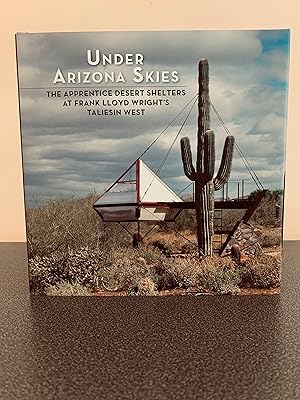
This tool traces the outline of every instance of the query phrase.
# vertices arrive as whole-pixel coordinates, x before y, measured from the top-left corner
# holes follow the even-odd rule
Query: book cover
[[[282,241],[289,46],[289,29],[274,30],[37,33],[18,33],[16,38],[20,118],[24,179],[24,191],[29,279],[31,293],[41,295],[80,295],[103,296],[152,295],[277,294],[280,290],[282,265]]]

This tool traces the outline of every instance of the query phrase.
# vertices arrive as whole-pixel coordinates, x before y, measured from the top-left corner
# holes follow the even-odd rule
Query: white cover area
[[[163,181],[140,160],[139,159],[140,165],[140,203],[147,202],[180,202],[182,201]]]
[[[179,211],[179,209],[155,207],[147,206],[146,208],[145,206],[141,208],[139,221],[150,221],[157,222],[162,220],[167,221],[173,221],[176,215]]]
[[[103,204],[114,204],[118,205],[124,203],[137,203],[137,187],[140,187],[140,195],[139,202],[143,203],[148,202],[181,202],[182,200],[148,167],[144,164],[142,160],[138,160],[140,173],[139,174],[139,182],[137,183],[137,179],[136,162],[132,167],[132,168],[113,185],[110,190],[102,195],[95,204],[95,206]]]
[[[139,159],[130,170],[115,182],[111,188],[98,199],[94,205],[95,209],[101,216],[104,221],[116,222],[135,221],[151,221],[156,222],[161,220],[172,221],[180,210],[172,208],[153,205],[147,205],[147,203],[170,202],[181,202],[182,200],[152,171]],[[138,207],[141,212],[136,212]],[[137,198],[139,191],[139,199]]]

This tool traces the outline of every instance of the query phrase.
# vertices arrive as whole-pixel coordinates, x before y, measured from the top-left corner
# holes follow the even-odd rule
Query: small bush
[[[179,215],[176,219],[175,223],[176,224],[172,226],[177,230],[181,231],[185,230],[196,231],[196,215],[195,210],[191,209],[184,209]],[[191,201],[191,199],[187,199],[187,201]]]
[[[235,226],[237,222],[241,220],[245,212],[245,210],[233,209],[224,209],[226,210],[222,210],[222,229],[227,229],[225,230],[231,231]]]
[[[188,258],[184,259],[178,259],[173,261],[169,268],[172,274],[174,282],[174,288],[177,287],[187,289],[185,288],[194,287],[197,283],[197,277],[199,266],[199,260],[192,258]]]
[[[37,202],[36,207],[26,207],[26,224],[28,257],[32,258],[36,256],[45,257],[49,257],[54,254],[68,254],[69,249],[77,250],[83,247],[88,247],[94,250],[108,250],[117,243],[120,244],[128,242],[128,234],[117,224],[104,224],[96,213],[92,206],[99,196],[93,193],[83,198],[79,199],[68,197],[60,197],[41,204]]]
[[[49,286],[46,291],[47,296],[48,295],[63,296],[87,296],[92,295],[92,292],[86,288],[86,287],[79,284],[63,283],[60,284],[56,286]]]
[[[105,258],[102,253],[94,252],[88,248],[82,248],[77,251],[70,250],[65,254],[53,254],[49,257],[43,256],[45,257],[36,256],[29,260],[29,280],[31,293],[36,294],[46,294],[48,286],[56,286],[60,284],[79,284],[91,289],[97,288],[101,269],[103,268],[103,262]]]
[[[277,229],[274,229],[264,230],[262,235],[259,240],[262,247],[267,247],[280,246],[282,243],[282,234],[281,229],[275,228]]]
[[[201,260],[195,257],[175,260],[169,267],[173,274],[176,287],[185,288],[196,288],[200,291],[209,292],[219,294],[232,293],[236,293],[240,290],[238,286],[240,281],[238,266],[229,258],[223,258],[216,256],[211,257],[207,257]]]
[[[257,224],[263,226],[267,226],[278,227],[282,225],[282,219],[283,197],[283,191],[278,189],[276,190],[268,190],[258,207],[251,218],[249,223]],[[276,210],[276,206],[280,206],[280,211],[277,219]],[[250,196],[250,198],[254,196],[258,191],[254,191]]]
[[[105,267],[102,278],[103,282],[105,282],[105,288],[111,288],[111,290],[123,290],[127,291],[137,286],[139,281],[147,275],[148,271],[146,266],[138,263],[136,259],[130,260],[128,257],[120,258],[120,254],[118,255],[113,255],[115,261]]]
[[[170,232],[160,233],[156,233],[149,241],[148,239],[148,244],[159,250],[166,255],[170,255],[182,253],[189,254],[195,253],[197,250],[197,242],[196,235],[189,231],[181,231],[181,235],[176,234],[176,232],[172,231]]]
[[[141,279],[138,284],[136,290],[136,295],[145,295],[143,296],[151,295],[155,295],[156,290],[156,286],[153,280],[149,277],[144,277],[146,278]]]
[[[241,281],[241,287],[264,288],[275,288],[280,286],[281,278],[281,259],[278,257],[274,257],[269,255],[263,254],[262,256],[250,258],[242,263],[242,266],[240,271]]]
[[[169,242],[165,239],[159,239],[155,240],[151,243],[153,247],[159,250],[164,254],[166,255],[170,255],[172,252],[172,243]]]
[[[216,257],[208,257],[203,260],[203,265],[201,271],[199,272],[198,279],[200,286],[204,288],[217,294],[236,294],[240,291],[239,287],[241,280],[239,272],[239,266],[233,261],[229,258],[223,258],[215,256]]]

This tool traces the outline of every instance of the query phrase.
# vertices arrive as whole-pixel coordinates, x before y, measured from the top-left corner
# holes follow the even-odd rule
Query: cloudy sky
[[[210,99],[220,114],[264,186],[271,189],[282,188],[283,180],[287,106],[289,34],[287,30],[259,31],[128,32],[83,33],[17,34],[18,69],[20,90],[24,172],[26,199],[65,195],[82,196],[95,189],[99,194],[128,167],[160,133],[197,93],[197,64],[200,58],[207,58],[210,66]],[[69,90],[83,90],[89,88],[95,90],[144,89],[144,96],[80,97],[84,100],[98,99],[101,105],[93,107],[63,106],[64,100],[75,99],[79,97],[47,97],[47,91],[61,90],[62,96]],[[190,108],[188,106],[143,158],[147,165],[156,171],[178,132]],[[178,139],[159,175],[177,193],[189,183],[182,170]],[[75,83],[52,83],[58,67],[66,78],[68,72],[122,73],[127,82]],[[88,65],[86,49],[99,49],[102,54],[144,54],[143,65]],[[160,71],[178,71],[179,82],[147,82],[135,83],[133,71],[136,66],[141,67],[143,76],[149,71]],[[256,188],[239,155],[235,153],[231,180],[245,179],[247,192]],[[192,109],[179,137],[189,136],[193,146],[194,160],[197,128],[197,106]],[[219,164],[223,144],[226,134],[219,121],[211,110],[211,127],[216,133],[216,170]],[[147,96],[146,89],[176,89],[182,94],[177,96]],[[87,109],[121,109],[121,115],[88,115]],[[162,105],[132,107],[131,99],[150,100],[162,100]],[[102,100],[125,99],[129,101],[129,106],[105,106]],[[144,115],[124,115],[124,109],[144,108]]]

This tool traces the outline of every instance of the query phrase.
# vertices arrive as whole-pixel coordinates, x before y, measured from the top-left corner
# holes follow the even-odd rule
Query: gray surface
[[[300,299],[299,276],[300,242],[286,242],[285,246],[283,290],[281,296],[222,296],[146,298],[137,297],[87,298],[28,297],[26,260],[24,244],[0,244],[0,322],[1,361],[0,366],[0,399],[36,399],[40,400],[55,399],[222,399],[273,399],[300,399],[299,310]]]

